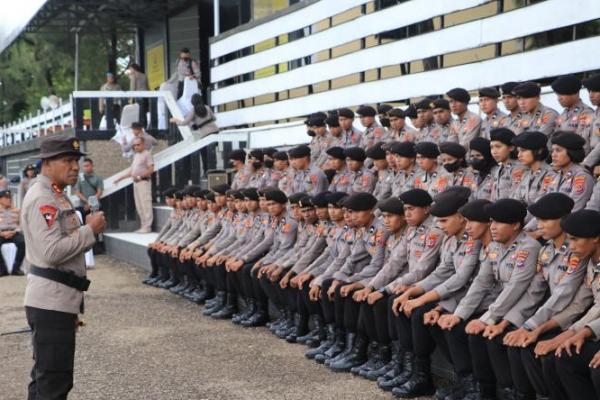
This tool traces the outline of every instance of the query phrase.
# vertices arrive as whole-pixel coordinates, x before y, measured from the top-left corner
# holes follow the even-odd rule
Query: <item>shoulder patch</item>
[[[43,205],[39,207],[40,212],[44,219],[48,227],[51,228],[55,221],[58,213],[58,209],[52,205]]]
[[[576,176],[573,180],[573,191],[576,193],[580,194],[584,192],[585,188],[585,177],[580,175]]]
[[[436,246],[439,236],[439,234],[435,232],[431,232],[427,237],[427,239],[426,243],[427,247],[432,248]]]
[[[525,262],[529,254],[529,251],[525,250],[519,250],[516,254],[516,259],[515,263],[516,267],[520,268],[525,266]]]

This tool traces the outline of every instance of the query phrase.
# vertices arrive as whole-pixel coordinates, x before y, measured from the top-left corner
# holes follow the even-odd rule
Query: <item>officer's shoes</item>
[[[185,289],[186,284],[182,282],[177,285],[173,287],[172,287],[168,290],[172,293],[177,294],[183,290]]]
[[[143,280],[142,279],[142,283],[148,285],[158,276],[155,275],[150,275]]]
[[[450,400],[479,399],[479,392],[476,386],[475,380],[472,374],[463,376],[459,376],[457,381],[450,387],[450,393],[443,396],[438,398],[445,400]],[[436,392],[436,397],[438,396],[439,388]]]
[[[195,303],[200,305],[205,303],[205,302],[209,296],[210,295],[208,291],[204,289],[199,289],[197,293],[198,294],[195,294],[192,300]]]
[[[365,339],[358,337],[355,334],[351,333],[347,336],[347,348],[349,343],[353,344],[352,349],[346,356],[339,358],[335,361],[329,364],[329,368],[336,372],[346,372],[350,371],[352,367],[360,366],[366,362],[366,351],[367,343]]]
[[[318,363],[325,364],[329,360],[335,357],[344,351],[345,347],[345,336],[342,330],[336,328],[335,339],[333,343],[324,353],[316,355],[315,359]]]
[[[391,376],[387,374],[382,377],[378,378],[378,386],[382,389],[388,391],[392,390],[395,387],[401,386],[411,378],[413,370],[413,363],[414,358],[413,354],[409,352],[405,352],[402,357],[401,372],[398,374]],[[393,374],[399,370],[393,370],[389,372]]]
[[[244,327],[256,327],[261,326],[266,324],[268,320],[268,316],[266,312],[261,310],[260,310],[250,316],[246,319],[242,320],[240,324]]]
[[[404,398],[413,398],[423,396],[430,396],[434,394],[436,390],[432,382],[430,371],[429,361],[419,360],[415,362],[415,368],[410,379],[400,386],[392,389],[392,394],[397,397]]]
[[[332,346],[335,341],[335,328],[334,324],[328,324],[325,329],[325,339],[321,341],[319,346],[309,350],[305,353],[305,357],[310,359],[314,359],[317,355],[322,354],[329,348]]]
[[[251,299],[248,303],[247,307],[241,312],[235,314],[232,318],[232,322],[235,324],[240,324],[243,320],[247,319],[253,314],[257,311],[256,303],[252,300]]]
[[[218,292],[212,305],[207,305],[205,309],[202,312],[203,315],[208,316],[220,310],[225,304],[226,295],[225,292]]]
[[[268,330],[274,333],[287,321],[286,312],[285,310],[281,309],[279,311],[279,317],[274,321],[267,323]]]
[[[390,375],[390,379],[391,378],[397,375],[401,372],[399,364],[397,360],[392,360],[379,369],[374,369],[367,371],[363,374],[361,376],[369,380],[373,381],[377,381],[379,378],[384,376],[389,373],[395,369],[398,371]]]

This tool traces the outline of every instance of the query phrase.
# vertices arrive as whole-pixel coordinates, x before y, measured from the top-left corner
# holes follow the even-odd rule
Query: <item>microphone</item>
[[[95,196],[90,196],[88,199],[88,203],[90,206],[92,212],[96,212],[100,210],[100,204],[97,197]]]

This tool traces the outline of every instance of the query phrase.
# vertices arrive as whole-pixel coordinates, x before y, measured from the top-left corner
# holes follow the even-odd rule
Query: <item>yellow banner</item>
[[[165,70],[164,55],[164,45],[161,43],[152,47],[146,49],[147,71],[147,77],[150,90],[157,90],[160,84],[166,80]]]

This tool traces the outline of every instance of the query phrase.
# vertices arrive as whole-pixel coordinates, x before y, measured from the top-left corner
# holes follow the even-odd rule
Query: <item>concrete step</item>
[[[157,233],[142,234],[136,233],[120,233],[115,232],[103,234],[106,253],[110,256],[137,266],[149,271],[150,267],[147,251],[147,245],[156,239]]]

